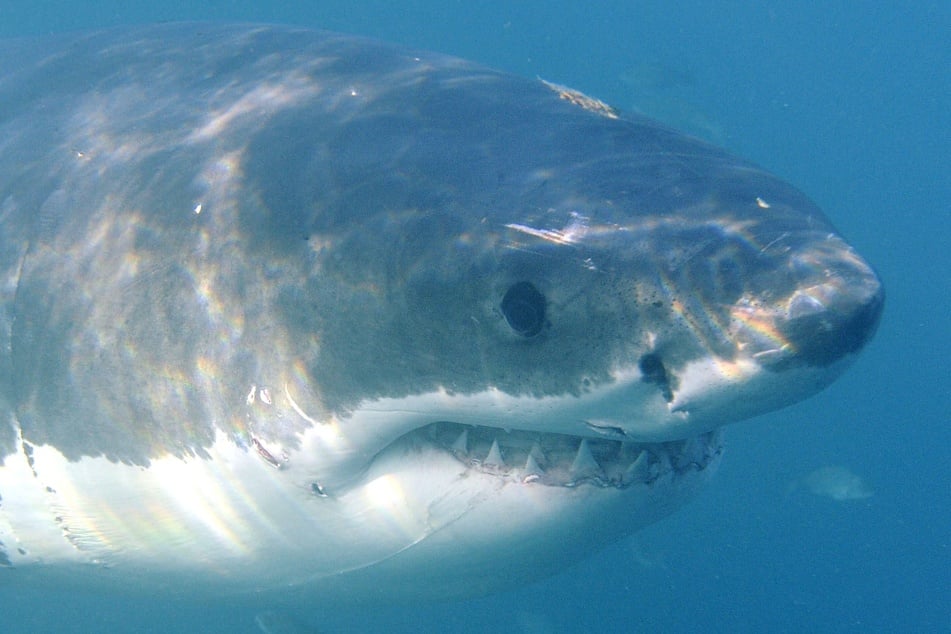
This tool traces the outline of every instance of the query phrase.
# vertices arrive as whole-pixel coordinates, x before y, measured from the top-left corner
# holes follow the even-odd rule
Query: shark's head
[[[310,252],[303,283],[277,295],[282,328],[290,333],[296,365],[279,390],[294,411],[316,421],[287,454],[288,477],[330,499],[358,498],[408,532],[394,568],[418,556],[420,575],[415,583],[452,593],[537,575],[671,512],[708,478],[721,455],[721,426],[790,405],[830,385],[875,332],[883,303],[882,287],[875,273],[835,231],[814,204],[794,188],[753,166],[643,119],[619,120],[576,104],[556,103],[545,127],[488,132],[501,117],[484,116],[454,144],[436,143],[455,117],[427,112],[429,129],[411,142],[399,124],[383,135],[387,145],[407,148],[396,173],[372,182],[358,182],[340,198],[383,197],[391,202],[358,219],[343,213],[344,223],[317,216],[304,232]],[[265,434],[281,421],[259,404],[255,427]],[[451,100],[444,96],[439,106],[447,112],[473,106],[470,94]],[[353,121],[353,136],[378,121]],[[329,209],[352,209],[336,198]]]
[[[874,333],[884,301],[879,279],[804,195],[756,167],[643,118],[622,118],[605,105],[560,87],[513,78],[459,62],[339,37],[237,30],[209,40],[222,48],[203,51],[219,85],[212,91],[206,71],[193,71],[208,103],[163,107],[161,102],[193,76],[151,72],[152,56],[93,95],[71,100],[58,123],[70,149],[52,171],[80,214],[61,214],[56,234],[35,232],[19,270],[11,333],[10,409],[16,432],[0,475],[0,535],[43,535],[21,551],[0,550],[13,566],[55,560],[104,563],[106,578],[125,566],[170,586],[198,578],[203,587],[259,590],[294,587],[312,595],[475,594],[545,574],[676,509],[707,480],[721,456],[721,427],[801,400],[831,383]],[[57,509],[60,524],[41,532],[36,516],[14,512],[41,503]],[[108,49],[123,59],[141,47],[133,36]],[[187,36],[162,68],[192,57]],[[125,118],[97,116],[102,93]],[[255,59],[232,64],[227,41]],[[141,100],[123,81],[146,76]],[[53,192],[44,208],[66,204]]]

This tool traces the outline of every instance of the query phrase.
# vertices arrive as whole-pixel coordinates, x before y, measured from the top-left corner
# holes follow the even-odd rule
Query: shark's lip
[[[582,486],[622,489],[638,485],[650,485],[660,478],[703,471],[716,462],[723,450],[722,433],[718,429],[675,441],[659,442],[640,442],[593,438],[546,432],[514,430],[444,421],[440,421],[414,430],[400,438],[393,444],[410,443],[435,447],[453,456],[465,471],[474,471],[499,477],[509,483],[524,485],[571,488]]]

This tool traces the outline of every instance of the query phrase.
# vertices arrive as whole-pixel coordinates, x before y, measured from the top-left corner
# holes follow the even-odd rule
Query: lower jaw
[[[408,433],[379,453],[365,474],[365,486],[342,498],[364,504],[369,490],[388,492],[379,520],[361,523],[407,531],[410,538],[392,553],[346,574],[328,577],[319,592],[349,601],[368,586],[392,588],[398,601],[424,599],[453,599],[490,593],[543,578],[620,539],[675,512],[701,491],[717,468],[722,451],[721,432],[713,431],[684,440],[659,443],[641,443],[585,438],[570,435],[517,431],[439,421]],[[368,517],[364,506],[360,517]]]
[[[447,452],[468,469],[526,485],[572,488],[582,486],[623,489],[633,486],[651,484],[660,478],[703,471],[716,462],[722,451],[722,434],[716,430],[676,441],[648,443],[586,438],[561,434],[530,432],[444,422],[437,422],[416,430],[408,435],[412,440],[433,445]]]

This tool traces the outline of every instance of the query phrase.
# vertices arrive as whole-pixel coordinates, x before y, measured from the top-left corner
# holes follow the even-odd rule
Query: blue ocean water
[[[688,508],[554,578],[503,595],[452,604],[400,606],[353,613],[295,608],[288,616],[321,632],[488,632],[547,633],[637,631],[951,631],[951,373],[948,362],[951,352],[951,137],[951,6],[947,3],[761,2],[642,1],[458,2],[206,2],[201,4],[158,0],[143,7],[121,2],[8,2],[0,4],[0,36],[19,35],[160,20],[203,19],[284,22],[370,35],[471,58],[523,75],[538,76],[572,86],[625,109],[638,108],[753,159],[807,191],[884,278],[889,299],[880,332],[853,369],[825,392],[793,408],[733,426],[725,462],[712,487]],[[254,610],[237,605],[194,605],[0,586],[0,620],[10,632],[256,632]],[[793,485],[815,468],[842,464],[863,478],[875,492],[869,499],[836,501]]]

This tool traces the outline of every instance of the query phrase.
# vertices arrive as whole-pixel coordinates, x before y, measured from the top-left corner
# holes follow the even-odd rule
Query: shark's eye
[[[546,300],[544,296],[535,286],[528,282],[522,281],[511,286],[505,294],[501,303],[501,310],[509,326],[517,333],[525,337],[532,337],[540,333],[545,323]]]

